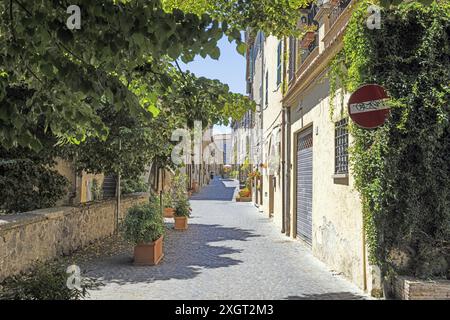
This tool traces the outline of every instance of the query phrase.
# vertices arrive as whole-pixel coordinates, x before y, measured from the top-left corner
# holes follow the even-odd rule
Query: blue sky
[[[194,61],[187,64],[180,62],[180,66],[182,70],[188,70],[192,72],[197,76],[201,76],[213,79],[218,79],[223,83],[228,84],[232,92],[245,94],[246,86],[245,77],[246,63],[245,58],[236,51],[236,43],[229,43],[228,39],[224,37],[218,43],[221,53],[219,60],[214,60],[208,57],[204,59],[200,56],[197,56]],[[221,133],[230,132],[230,129],[224,127],[216,126],[214,129],[214,133]]]

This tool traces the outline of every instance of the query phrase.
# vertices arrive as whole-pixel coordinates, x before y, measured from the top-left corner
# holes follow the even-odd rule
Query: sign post
[[[367,129],[373,129],[383,125],[388,117],[390,112],[390,108],[387,102],[389,97],[385,89],[381,86],[373,84],[369,84],[361,87],[354,92],[351,96],[348,103],[348,110],[351,118],[359,127]]]

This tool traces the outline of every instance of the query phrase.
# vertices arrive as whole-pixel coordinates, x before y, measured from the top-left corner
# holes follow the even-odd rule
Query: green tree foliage
[[[164,143],[163,136],[158,135],[159,127],[158,129],[156,120],[148,123],[141,118],[133,117],[124,109],[117,111],[109,106],[105,106],[97,112],[102,121],[107,127],[109,132],[105,140],[95,137],[91,137],[77,145],[72,144],[60,146],[65,152],[65,157],[73,161],[76,168],[80,173],[83,170],[89,173],[112,175],[120,172],[125,178],[135,178],[141,175],[145,168],[161,148]]]
[[[228,0],[163,0],[164,8],[168,11],[177,8],[187,12],[192,12],[200,15],[206,13],[218,20],[222,21],[230,28],[226,28],[227,33],[231,35],[247,28],[264,31],[267,35],[272,34],[280,37],[295,34],[299,16],[299,9],[305,7],[314,1],[312,0]]]
[[[148,111],[132,116],[126,108],[118,111],[107,105],[97,110],[96,114],[107,127],[108,136],[104,139],[94,136],[88,138],[78,144],[72,144],[62,147],[68,158],[72,160],[79,171],[84,170],[91,173],[103,173],[113,175],[120,172],[124,178],[135,179],[141,175],[149,164],[157,160],[158,164],[163,167],[171,164],[170,155],[175,143],[170,141],[172,133],[175,129],[187,127],[192,128],[195,121],[202,121],[204,127],[218,123],[228,123],[230,118],[238,118],[250,108],[254,108],[254,104],[247,97],[229,92],[229,87],[216,80],[211,80],[204,78],[198,78],[190,72],[183,73],[169,63],[161,64],[157,66],[148,64],[137,71],[141,73],[143,79],[153,74],[153,79],[149,78],[146,82],[138,80],[134,81],[132,90],[141,100],[143,105],[155,114],[151,117]]]
[[[148,192],[150,187],[149,186],[144,180],[142,177],[137,177],[139,178],[127,179],[123,180],[121,183],[121,194],[129,194],[141,192]]]
[[[351,92],[364,83],[377,83],[386,87],[392,99],[392,111],[389,121],[381,128],[374,130],[366,130],[353,126],[352,131],[355,141],[351,151],[351,159],[356,181],[356,185],[362,196],[365,222],[371,261],[383,265],[383,271],[423,277],[447,277],[450,263],[450,145],[450,67],[450,1],[427,1],[427,6],[418,1],[404,2],[397,6],[393,3],[383,12],[382,30],[369,30],[366,25],[368,1],[360,1],[351,21],[344,39],[344,51],[340,58],[343,68],[341,83]]]
[[[113,106],[116,112],[126,109],[133,115],[141,113],[146,107],[127,85],[133,81],[132,74],[135,69],[143,66],[150,60],[157,61],[167,55],[172,59],[192,60],[196,54],[217,56],[217,42],[223,35],[222,27],[208,15],[186,14],[178,9],[168,13],[163,10],[159,0],[114,0],[97,1],[79,0],[70,2],[49,0],[25,2],[18,0],[0,1],[0,143],[8,148],[18,145],[39,148],[42,143],[32,130],[40,120],[44,122],[44,128],[59,137],[73,143],[78,143],[93,135],[101,139],[107,137],[107,128],[97,112],[105,104]],[[81,7],[81,30],[68,30],[66,23],[68,16],[66,10],[70,3]]]

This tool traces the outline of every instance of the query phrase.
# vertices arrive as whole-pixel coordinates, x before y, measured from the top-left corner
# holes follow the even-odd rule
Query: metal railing
[[[302,54],[301,59],[302,62],[306,60],[309,55],[313,52],[316,47],[318,47],[319,43],[318,35],[316,33],[315,39],[309,46],[308,48],[302,50]]]
[[[301,39],[296,39],[291,37],[289,40],[290,51],[289,60],[289,82],[295,79],[296,74],[298,70],[301,66],[303,62],[318,45],[318,39],[317,34],[314,40],[307,49],[301,48],[299,43]],[[305,26],[312,26],[314,25],[318,27],[318,22],[314,19],[317,14],[319,10],[318,6],[312,3],[309,8],[305,10],[303,15],[300,21],[300,25]],[[296,58],[299,57],[300,61]]]
[[[329,17],[329,21],[331,27],[336,21],[342,13],[348,6],[352,0],[341,0],[338,2],[340,3],[332,7]]]

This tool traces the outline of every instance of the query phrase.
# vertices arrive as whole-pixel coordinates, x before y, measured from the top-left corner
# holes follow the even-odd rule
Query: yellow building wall
[[[91,188],[93,180],[96,179],[100,187],[102,186],[104,178],[104,174],[90,174],[83,172],[81,179],[80,194],[80,202],[83,203],[93,201],[93,196],[91,192]]]
[[[359,195],[354,188],[354,179],[350,171],[347,185],[333,178],[334,172],[335,141],[334,122],[343,118],[345,111],[340,105],[340,99],[337,98],[333,119],[330,118],[329,82],[323,78],[313,83],[311,87],[300,96],[295,105],[291,107],[291,139],[292,143],[291,150],[291,208],[290,208],[292,235],[296,234],[295,226],[296,214],[296,188],[297,134],[302,131],[313,126],[313,173],[312,236],[312,253],[328,265],[331,269],[341,273],[363,289],[365,282],[364,267],[364,252],[362,210]],[[349,143],[353,140],[349,137]]]

